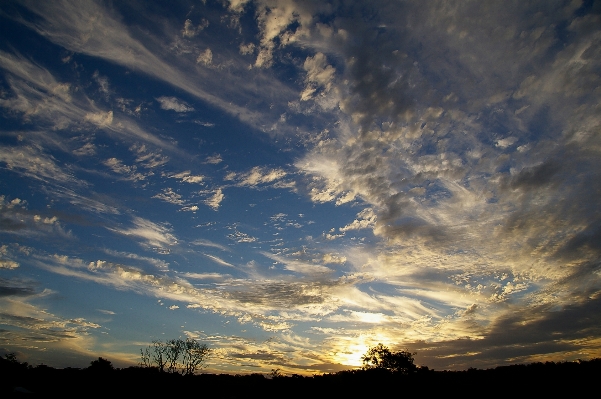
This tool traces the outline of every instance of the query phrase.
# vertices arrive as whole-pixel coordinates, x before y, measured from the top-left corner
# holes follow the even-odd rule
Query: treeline
[[[438,395],[467,397],[498,396],[532,396],[565,394],[571,397],[597,391],[597,379],[601,374],[601,359],[576,362],[552,362],[507,366],[484,370],[470,369],[463,371],[435,371],[421,366],[409,373],[394,371],[383,368],[370,368],[309,376],[293,375],[289,376],[256,374],[244,375],[211,374],[184,375],[177,373],[160,372],[156,367],[134,367],[115,369],[108,360],[100,358],[84,369],[67,368],[57,369],[43,365],[32,367],[13,358],[0,359],[0,372],[1,380],[0,397],[16,397],[26,395],[30,397],[70,397],[114,395],[122,396],[151,397],[167,396],[238,398],[260,397],[265,398],[326,398],[341,397],[346,398],[428,396]]]

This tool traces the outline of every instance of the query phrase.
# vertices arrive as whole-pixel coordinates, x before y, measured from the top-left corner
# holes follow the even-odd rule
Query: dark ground
[[[244,375],[206,374],[183,376],[178,374],[160,373],[157,369],[136,367],[113,369],[109,362],[102,367],[90,367],[86,369],[56,369],[43,365],[34,367],[12,360],[0,359],[0,397],[116,397],[131,396],[145,398],[159,397],[186,398],[215,397],[220,398],[375,398],[434,397],[440,396],[457,397],[534,397],[568,395],[572,397],[598,397],[598,382],[601,377],[601,359],[578,362],[555,363],[551,362],[509,366],[486,370],[472,369],[465,371],[433,371],[424,367],[410,374],[397,374],[381,369],[345,371],[333,374],[315,375],[311,377],[288,376],[269,379],[261,374]],[[16,387],[23,388],[32,393],[15,392]]]

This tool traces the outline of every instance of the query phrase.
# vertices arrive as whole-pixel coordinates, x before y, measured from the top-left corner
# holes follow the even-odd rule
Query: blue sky
[[[206,370],[214,372],[268,372],[276,367],[287,373],[313,374],[357,367],[368,347],[379,343],[417,352],[416,362],[437,369],[460,369],[539,361],[601,357],[601,215],[599,211],[601,188],[601,27],[599,3],[588,1],[450,2],[209,0],[168,2],[6,1],[0,11],[0,349],[30,363],[82,367],[99,355],[122,367],[139,362],[139,350],[155,339],[195,337],[215,350]]]

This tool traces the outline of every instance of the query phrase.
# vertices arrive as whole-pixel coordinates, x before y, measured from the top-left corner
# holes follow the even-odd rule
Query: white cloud
[[[347,260],[348,259],[344,256],[340,256],[335,254],[326,253],[328,254],[324,254],[322,258],[324,263],[327,264],[344,264]]]
[[[279,256],[264,252],[263,255],[273,260],[283,264],[285,269],[302,275],[313,275],[328,274],[333,272],[333,270],[325,266],[289,258],[287,257]]]
[[[165,165],[169,161],[169,157],[163,155],[160,150],[153,151],[144,144],[134,144],[129,148],[136,156],[136,162],[141,163],[144,168],[151,169],[156,168]]]
[[[204,29],[209,26],[209,22],[205,19],[202,19],[200,24],[199,25],[195,27],[191,20],[187,18],[184,24],[184,28],[182,30],[182,34],[183,36],[188,38],[192,38],[202,31]]]
[[[181,113],[189,112],[194,111],[194,108],[190,106],[186,103],[184,101],[180,100],[175,97],[162,96],[156,99],[160,104],[162,109],[167,110],[172,110]]]
[[[202,254],[216,263],[223,266],[230,267],[235,267],[232,264],[216,256],[204,253],[206,254]]]
[[[212,247],[220,249],[224,251],[225,251],[229,250],[224,246],[215,242],[204,239],[199,239],[192,242],[193,245],[202,246]]]
[[[175,192],[170,188],[166,188],[162,190],[162,193],[157,194],[152,197],[152,198],[156,198],[169,203],[177,205],[182,205],[186,202],[181,199],[181,195]]]
[[[175,174],[171,175],[168,177],[182,180],[180,181],[193,184],[196,183],[200,183],[204,180],[204,176],[200,175],[192,175],[190,171],[185,171]]]
[[[377,217],[372,208],[366,208],[357,214],[357,219],[345,226],[338,229],[342,232],[367,228],[373,228],[377,220]]]
[[[225,180],[235,180],[239,186],[244,186],[255,187],[264,184],[272,183],[285,177],[287,174],[283,169],[279,168],[271,169],[257,166],[252,168],[249,172],[243,173],[230,172],[225,178]]]
[[[172,85],[235,116],[260,130],[273,130],[272,114],[256,107],[248,106],[250,99],[256,98],[256,90],[269,95],[275,93],[282,98],[291,98],[294,94],[291,88],[276,80],[260,77],[267,84],[257,86],[253,81],[248,79],[247,61],[237,59],[236,71],[241,73],[231,74],[225,70],[207,68],[204,72],[200,72],[196,79],[190,79],[188,74],[194,67],[196,61],[178,57],[175,63],[171,47],[164,39],[154,35],[145,35],[138,38],[121,22],[122,18],[115,14],[115,10],[106,8],[92,1],[78,2],[61,1],[50,5],[34,2],[25,5],[39,17],[34,23],[23,18],[19,21],[55,43],[72,51],[102,58],[148,74]],[[228,73],[226,79],[221,79],[212,74]],[[282,130],[288,126],[281,126]],[[103,15],[99,20],[98,15]]]
[[[515,137],[508,137],[506,138],[497,140],[496,142],[496,146],[502,148],[506,148],[514,144],[518,139]]]
[[[240,54],[247,55],[251,54],[253,53],[255,49],[255,45],[252,43],[244,44],[243,42],[239,47]]]
[[[209,280],[223,280],[230,277],[227,275],[225,275],[217,273],[183,273],[183,276],[190,279]],[[189,304],[188,307],[192,307]]]
[[[110,168],[113,172],[125,176],[125,180],[137,181],[141,181],[146,179],[147,175],[137,172],[137,169],[135,165],[130,166],[124,165],[121,161],[116,158],[109,158],[102,163]]]
[[[58,164],[56,159],[50,155],[43,152],[38,148],[27,146],[20,146],[18,147],[0,147],[0,154],[2,154],[2,160],[8,169],[26,176],[35,180],[58,183],[69,183],[84,184],[68,172],[68,169]]]
[[[140,128],[137,124],[121,116],[117,116],[113,112],[99,109],[91,99],[82,94],[78,87],[74,88],[65,83],[59,83],[49,71],[20,56],[16,56],[0,51],[0,65],[9,72],[8,82],[15,97],[7,99],[0,99],[0,105],[8,108],[22,115],[25,121],[34,120],[42,126],[49,126],[52,130],[63,131],[70,127],[82,128],[82,122],[87,122],[109,133],[113,133],[121,139],[125,138],[130,139],[141,140],[175,152],[182,153],[176,147],[152,135]],[[77,96],[71,97],[71,91],[78,92]],[[54,146],[61,141],[55,139]],[[64,140],[61,145],[65,146]]]
[[[83,119],[88,122],[92,123],[100,127],[110,126],[113,122],[113,111],[107,111],[109,112],[87,113]]]
[[[143,262],[148,263],[159,269],[165,270],[169,270],[169,263],[160,259],[150,257],[142,256],[138,254],[128,252],[116,251],[108,249],[104,249],[104,252],[110,255],[115,256],[122,257],[127,259],[131,259],[138,260]]]
[[[19,267],[19,263],[11,260],[1,259],[0,260],[0,269],[8,269],[10,270],[15,269]]]
[[[91,156],[96,154],[96,148],[94,144],[90,143],[87,143],[78,149],[73,151],[73,154],[80,156]]]
[[[171,229],[140,217],[134,217],[133,222],[134,226],[129,228],[106,228],[117,233],[142,239],[144,244],[153,248],[164,250],[168,250],[168,248],[177,244],[177,238],[171,233]]]
[[[306,58],[303,67],[307,73],[305,80],[306,85],[305,88],[301,94],[301,101],[306,101],[312,98],[319,87],[323,88],[325,94],[331,90],[335,74],[335,70],[332,66],[327,64],[327,60],[324,54],[319,52],[313,57],[310,56]]]
[[[223,161],[222,157],[218,154],[216,155],[210,156],[206,158],[205,162],[209,164],[213,164],[215,165],[220,163]]]
[[[212,65],[213,58],[213,54],[210,48],[207,48],[207,49],[199,54],[196,60],[197,63],[202,64],[208,67]]]
[[[99,72],[97,70],[93,75],[93,77],[96,81],[99,87],[98,90],[106,95],[110,94],[109,84],[108,79],[106,76],[100,76]]]
[[[231,233],[227,235],[227,239],[228,238],[239,243],[249,243],[254,242],[258,240],[256,237],[251,236],[246,233],[241,232],[235,229],[234,233]]]
[[[224,200],[225,196],[223,193],[221,188],[219,188],[214,191],[212,196],[204,201],[205,204],[210,207],[215,211],[218,211],[220,205],[223,200]]]

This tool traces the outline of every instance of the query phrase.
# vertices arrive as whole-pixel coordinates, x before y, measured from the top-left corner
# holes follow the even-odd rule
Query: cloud
[[[113,111],[109,111],[105,113],[104,112],[94,113],[88,113],[84,116],[84,120],[88,122],[92,123],[100,127],[105,127],[111,125],[113,122]]]
[[[169,263],[161,259],[152,258],[147,256],[142,256],[134,253],[128,252],[116,251],[109,249],[105,249],[104,252],[109,255],[121,258],[129,259],[130,263],[132,259],[142,262],[145,264],[150,264],[158,269],[163,270],[169,270]]]
[[[190,279],[211,280],[222,280],[231,278],[231,276],[217,273],[184,273],[183,276]]]
[[[228,238],[239,243],[249,243],[254,242],[258,240],[256,237],[251,236],[246,233],[241,232],[237,230],[234,231],[234,232],[227,235],[227,239]]]
[[[219,189],[214,190],[212,196],[204,201],[205,204],[210,207],[215,211],[218,211],[220,205],[223,200],[224,200],[225,196],[223,193],[221,188],[217,188]]]
[[[91,143],[87,143],[80,147],[80,148],[73,151],[74,154],[80,156],[91,156],[96,154],[96,147]]]
[[[431,343],[417,341],[408,344],[422,355],[421,362],[438,368],[443,367],[457,369],[464,369],[469,366],[481,368],[499,364],[499,358],[503,364],[528,363],[541,360],[541,356],[548,361],[552,358],[556,361],[575,360],[588,345],[587,341],[595,334],[593,325],[596,317],[590,318],[594,313],[588,313],[589,309],[597,305],[598,298],[586,302],[572,305],[558,312],[550,312],[546,306],[529,312],[529,316],[522,313],[505,316],[494,323],[488,335],[482,339],[461,339]],[[584,313],[589,316],[580,318]]]
[[[87,338],[89,331],[102,327],[83,318],[64,318],[56,315],[31,303],[52,293],[49,289],[38,293],[31,285],[18,281],[0,280],[0,322],[9,328],[2,335],[11,348],[19,348],[23,350],[32,346],[42,346],[48,351],[55,349],[64,349],[69,348],[71,353],[85,352],[89,342]],[[31,357],[36,358],[39,354],[33,353]]]
[[[19,267],[19,263],[15,261],[4,259],[0,259],[0,269],[6,269],[10,270],[15,269]]]
[[[352,230],[357,230],[367,228],[373,228],[377,220],[377,216],[374,212],[372,208],[366,208],[357,214],[357,219],[345,226],[338,229],[342,232],[346,232]]]
[[[238,186],[256,187],[264,184],[273,183],[280,180],[288,174],[283,169],[277,168],[272,169],[261,167],[253,167],[250,171],[243,173],[230,172],[225,178],[225,180],[232,180],[236,181]]]
[[[115,158],[109,158],[104,161],[103,164],[111,169],[114,173],[119,174],[125,176],[125,180],[136,181],[141,181],[146,179],[147,175],[137,172],[137,168],[135,165],[129,166],[123,164],[122,161]]]
[[[170,188],[166,188],[162,190],[162,193],[157,194],[152,197],[152,198],[156,198],[169,203],[177,205],[182,205],[186,202],[181,199],[181,195],[175,192]]]
[[[209,122],[198,120],[194,120],[193,122],[199,125],[206,127],[214,127],[215,125],[215,123]]]
[[[306,101],[313,98],[318,88],[322,87],[325,94],[331,90],[335,74],[335,70],[332,66],[327,64],[326,58],[324,54],[319,52],[315,56],[306,58],[303,67],[307,73],[305,80],[305,87],[300,96],[301,101]]]
[[[136,162],[141,163],[144,168],[151,169],[159,167],[165,165],[169,161],[169,157],[162,154],[160,150],[153,151],[144,144],[134,144],[129,148],[136,156]]]
[[[283,249],[263,264],[258,259],[232,269],[232,275],[205,273],[144,272],[144,266],[161,264],[155,259],[112,254],[116,259],[79,264],[74,259],[45,261],[46,268],[62,274],[214,311],[278,334],[281,347],[246,344],[230,354],[236,359],[271,361],[315,369],[355,358],[372,342],[409,342],[432,368],[494,365],[499,358],[526,361],[548,353],[597,353],[594,310],[598,308],[600,239],[599,198],[599,90],[599,15],[581,15],[576,2],[558,4],[542,14],[538,3],[436,3],[375,1],[367,8],[345,4],[254,1],[253,5],[259,44],[223,33],[222,41],[234,46],[209,46],[192,18],[141,36],[136,26],[125,27],[117,10],[91,2],[24,3],[36,16],[35,22],[19,20],[65,49],[104,59],[170,84],[260,130],[273,132],[283,153],[298,144],[293,171],[279,167],[259,167],[227,174],[225,179],[240,188],[293,188],[313,201],[316,209],[335,209],[339,227],[313,239],[302,238],[311,247],[307,255]],[[34,131],[0,149],[6,170],[51,186],[45,193],[92,212],[119,213],[74,177],[82,170],[59,160],[54,149],[87,157],[103,151],[100,141],[77,139],[58,147],[45,144],[74,130],[126,139],[137,161],[131,166],[114,157],[104,164],[125,179],[140,181],[150,176],[140,170],[166,166],[168,158],[160,152],[182,155],[171,141],[149,134],[117,107],[102,109],[84,95],[85,89],[63,81],[21,56],[0,52],[8,93],[0,103],[10,114],[43,126],[33,144]],[[2,231],[12,235],[54,232],[61,220],[5,201],[2,210]],[[171,227],[135,217],[130,227],[113,226],[108,229],[165,252],[178,242]],[[281,82],[266,69],[283,61],[304,74],[299,80]],[[199,206],[185,203],[178,191],[160,186],[155,197],[195,212]],[[224,198],[226,187],[202,189],[203,203],[217,211]],[[308,323],[318,323],[315,333],[336,331],[337,337],[322,337],[324,342],[294,335]],[[161,174],[183,182],[209,184],[210,178],[186,171]],[[159,97],[160,108],[189,113],[193,108],[175,97]],[[273,228],[299,227],[281,209],[271,211]],[[248,1],[231,1],[223,21],[239,19]],[[234,226],[226,237],[235,242],[260,242]],[[202,68],[228,55],[228,68]],[[101,91],[108,95],[110,86],[95,73]],[[224,249],[220,244],[200,240],[191,244]],[[313,347],[327,348],[338,357],[311,352]],[[224,160],[218,154],[205,160],[215,166]],[[219,265],[233,266],[219,257],[206,255]],[[185,279],[202,279],[202,290]],[[173,35],[183,44],[175,50],[171,44]],[[3,262],[12,262],[13,254],[3,254]],[[247,68],[252,53],[255,68]],[[73,190],[86,188],[86,197]],[[167,40],[158,32],[172,32]]]
[[[323,262],[326,264],[344,264],[347,260],[347,258],[343,256],[340,256],[333,254],[328,253],[323,255]]]
[[[43,217],[38,214],[27,210],[27,202],[17,198],[10,201],[5,200],[5,196],[0,195],[0,231],[17,236],[34,237],[56,237],[69,240],[73,238],[71,232],[66,230],[56,216],[48,217]],[[2,268],[15,268],[19,266],[19,263],[11,260],[1,260]],[[9,255],[8,247],[4,245],[0,249],[0,255]]]
[[[252,43],[244,44],[243,42],[239,47],[240,54],[245,55],[253,54],[255,49],[255,45]]]
[[[62,167],[53,156],[44,152],[40,149],[32,146],[20,146],[16,147],[0,147],[0,154],[2,154],[2,158],[1,162],[4,163],[6,168],[29,178],[39,181],[57,184],[73,183],[76,184],[83,184],[83,182],[74,177],[72,174],[68,173],[68,168]]]
[[[228,262],[227,262],[220,258],[216,256],[208,254],[202,254],[213,261],[218,264],[222,266],[230,267],[234,267],[235,266]]]
[[[215,155],[207,157],[205,162],[209,164],[213,164],[216,165],[222,162],[224,162],[223,161],[222,157],[218,154]]]
[[[200,183],[204,180],[204,176],[200,175],[192,175],[190,171],[185,171],[175,174],[169,176],[169,177],[181,180],[183,182],[194,184],[195,183]]]
[[[333,272],[333,270],[323,265],[306,262],[293,259],[287,257],[279,256],[267,253],[261,253],[265,256],[275,261],[284,265],[284,269],[290,271],[297,273],[301,275],[316,275]]]
[[[69,132],[66,128],[79,129],[99,128],[108,133],[114,133],[121,139],[140,140],[177,153],[182,153],[172,145],[150,134],[142,129],[135,123],[121,115],[114,114],[112,110],[106,111],[97,107],[94,102],[84,94],[84,90],[78,87],[73,87],[69,84],[60,82],[47,69],[35,64],[19,55],[14,55],[0,51],[0,66],[8,72],[8,83],[14,96],[7,99],[0,99],[0,105],[22,115],[23,121],[34,121],[41,126],[65,133]],[[62,151],[68,142],[60,139],[53,141],[53,145],[60,143]]]
[[[142,240],[143,245],[149,246],[160,251],[169,251],[169,247],[176,245],[178,241],[176,237],[171,233],[171,229],[140,217],[134,217],[132,221],[134,226],[129,228],[125,228],[107,227],[107,229],[120,234],[137,238]]]
[[[198,239],[192,242],[193,245],[210,247],[217,248],[223,251],[228,251],[227,247],[209,240],[203,239]]]
[[[241,60],[232,60],[232,67],[236,68],[236,73],[218,69],[207,69],[203,71],[196,70],[196,59],[188,59],[180,56],[175,63],[172,46],[162,38],[155,35],[138,35],[124,25],[114,9],[110,9],[91,1],[83,3],[65,0],[55,3],[51,6],[35,2],[30,2],[25,4],[38,18],[33,22],[20,15],[19,21],[55,43],[71,51],[101,58],[144,73],[172,85],[237,117],[244,122],[263,131],[275,130],[273,113],[261,111],[261,103],[254,107],[248,107],[251,98],[256,99],[257,89],[268,97],[291,98],[295,95],[290,87],[259,73],[258,77],[261,84],[257,85],[255,81],[245,78],[248,74],[247,61]],[[167,104],[183,111],[190,106],[183,104],[184,108],[179,108],[182,103],[172,103],[171,98],[167,98]],[[227,75],[226,79],[217,78],[214,73]],[[189,79],[190,74],[196,75],[196,79]],[[280,111],[283,107],[278,106],[276,112]],[[287,103],[278,101],[278,105]],[[171,30],[178,32],[181,28]],[[285,125],[280,129],[288,129]]]
[[[108,79],[106,76],[100,76],[99,72],[97,70],[93,75],[93,77],[97,83],[99,87],[98,90],[104,94],[106,95],[110,94],[109,84]]]
[[[209,26],[209,22],[205,19],[203,18],[198,26],[195,27],[190,19],[186,19],[186,20],[184,24],[184,28],[182,30],[182,34],[183,36],[188,38],[192,38],[202,31],[204,29]]]
[[[199,54],[196,60],[197,63],[202,64],[208,67],[212,65],[213,58],[213,54],[210,48],[207,48],[207,49]]]
[[[160,103],[162,109],[167,110],[172,110],[181,113],[190,112],[195,110],[186,103],[174,97],[161,96],[161,97],[155,99]]]
[[[36,294],[35,287],[22,281],[16,280],[9,280],[0,278],[0,297],[11,296],[32,296]]]
[[[183,278],[188,274],[181,274],[175,277],[159,273],[148,273],[138,268],[100,260],[88,263],[80,259],[65,256],[36,254],[37,266],[45,270],[68,277],[81,279],[113,287],[122,290],[128,290],[155,297],[189,304],[188,308],[203,308],[214,312],[237,317],[241,323],[253,323],[268,331],[286,329],[291,326],[286,320],[295,307],[295,319],[310,319],[311,315],[322,312],[328,312],[336,305],[324,303],[324,292],[339,284],[330,282],[315,282],[305,281],[283,282],[272,281],[264,277],[259,280],[234,280],[226,276],[219,276],[211,274],[189,274],[190,279],[200,278],[214,281],[219,286],[204,286],[198,289]],[[277,315],[272,312],[279,312],[283,305],[287,309],[288,315]]]

